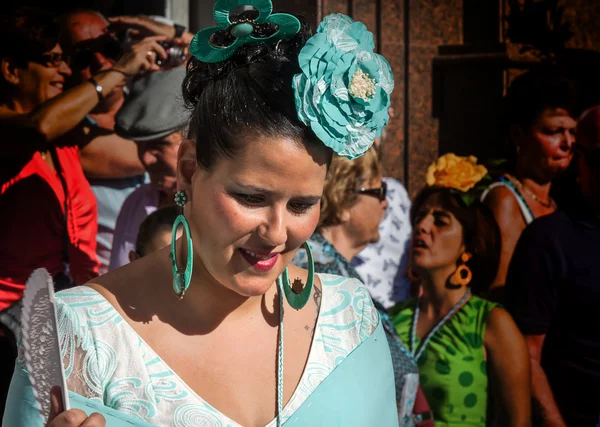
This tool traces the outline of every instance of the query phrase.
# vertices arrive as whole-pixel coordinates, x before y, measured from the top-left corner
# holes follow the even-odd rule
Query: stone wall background
[[[502,96],[513,77],[536,64],[538,59],[519,53],[521,45],[514,45],[505,36],[507,25],[504,18],[510,13],[511,0],[311,0],[308,10],[314,14],[315,3],[317,20],[330,13],[344,13],[364,22],[375,35],[377,51],[388,59],[394,71],[396,87],[392,100],[395,115],[388,126],[383,148],[385,173],[402,181],[413,196],[422,188],[428,165],[440,155],[450,151],[463,155],[474,154],[484,160],[502,157],[506,147],[502,131]],[[571,23],[573,35],[565,47],[600,52],[600,1],[582,0],[558,0],[558,7],[564,7],[563,20]],[[522,7],[526,0],[517,1]]]

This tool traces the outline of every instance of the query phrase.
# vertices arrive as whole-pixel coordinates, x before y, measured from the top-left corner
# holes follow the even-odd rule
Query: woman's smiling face
[[[263,295],[275,281],[303,243],[312,235],[319,221],[320,202],[327,170],[328,153],[324,147],[303,145],[287,138],[256,137],[241,146],[233,158],[219,159],[209,172],[197,166],[187,188],[181,188],[188,194],[189,200],[184,212],[190,223],[196,259],[203,266],[200,270],[222,285],[243,296]],[[189,143],[183,143],[182,152],[193,150],[195,146]]]

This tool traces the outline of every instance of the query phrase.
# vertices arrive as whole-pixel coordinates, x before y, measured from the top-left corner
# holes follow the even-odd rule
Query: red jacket
[[[21,298],[27,278],[37,268],[44,267],[54,276],[65,271],[65,252],[68,252],[71,276],[75,283],[82,284],[97,276],[99,264],[96,255],[97,209],[95,197],[81,167],[78,146],[56,147],[56,154],[64,180],[64,185],[57,172],[52,170],[37,151],[30,159],[12,159],[0,161],[0,311]],[[67,220],[65,226],[65,197],[66,201]]]

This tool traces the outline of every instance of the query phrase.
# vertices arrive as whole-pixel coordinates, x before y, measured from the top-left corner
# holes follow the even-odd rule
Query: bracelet
[[[97,81],[92,77],[87,81],[89,82],[93,85],[96,91],[99,101],[99,102],[103,102],[105,98],[104,99],[103,91],[103,87],[97,83]]]
[[[178,38],[181,37],[186,30],[186,28],[185,26],[174,23],[173,26],[175,29],[175,33],[174,38]]]

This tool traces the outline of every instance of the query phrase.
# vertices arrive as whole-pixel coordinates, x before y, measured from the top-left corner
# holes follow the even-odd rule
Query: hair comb
[[[212,63],[220,62],[230,58],[242,45],[262,43],[275,43],[281,40],[291,38],[299,32],[301,27],[300,21],[292,15],[283,13],[272,14],[273,6],[271,0],[217,0],[213,9],[214,18],[218,26],[205,28],[195,35],[190,44],[190,53],[201,62]],[[243,6],[249,6],[258,12],[258,17],[251,19],[240,19],[231,21],[231,10]],[[213,45],[212,40],[213,36],[220,31],[227,31],[234,39],[232,44],[224,47]],[[253,36],[255,27],[262,24],[272,24],[277,26],[278,30],[270,36],[263,38]]]

